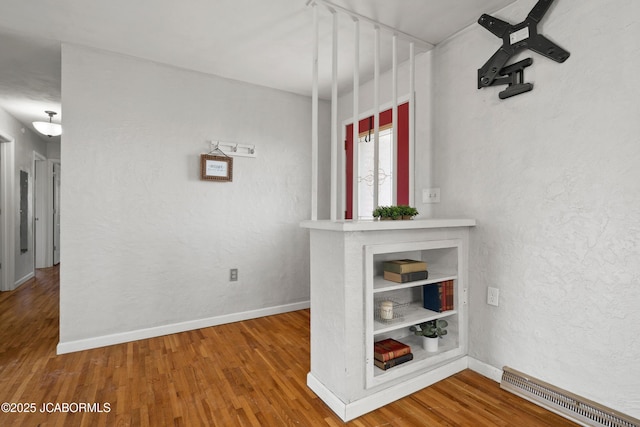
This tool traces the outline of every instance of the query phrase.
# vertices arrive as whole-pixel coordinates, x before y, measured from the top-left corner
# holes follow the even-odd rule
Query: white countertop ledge
[[[457,227],[469,227],[477,225],[475,219],[446,219],[432,218],[430,219],[396,220],[341,220],[337,221],[325,220],[307,220],[300,223],[300,227],[311,229],[333,231],[372,231],[395,230],[418,229],[448,228]]]

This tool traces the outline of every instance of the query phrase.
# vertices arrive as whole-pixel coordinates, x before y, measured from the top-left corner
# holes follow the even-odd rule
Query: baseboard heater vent
[[[640,420],[628,416],[584,398],[565,391],[543,381],[534,378],[505,366],[500,384],[501,388],[532,402],[572,421],[584,426],[627,427],[640,427]]]

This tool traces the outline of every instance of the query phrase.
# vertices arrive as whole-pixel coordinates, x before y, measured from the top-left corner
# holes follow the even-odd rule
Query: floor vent
[[[565,391],[545,382],[534,378],[505,366],[500,384],[501,388],[519,396],[583,426],[628,427],[640,427],[640,421],[584,398]]]

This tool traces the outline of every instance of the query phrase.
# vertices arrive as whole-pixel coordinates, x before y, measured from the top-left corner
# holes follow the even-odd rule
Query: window
[[[359,125],[358,156],[358,167],[359,175],[357,180],[358,190],[358,211],[354,217],[360,219],[372,218],[372,212],[375,207],[373,199],[374,170],[377,170],[379,183],[378,192],[378,205],[409,204],[409,157],[408,142],[409,137],[408,122],[408,102],[398,106],[398,156],[396,165],[392,165],[394,145],[393,136],[392,109],[380,113],[379,122],[379,163],[376,169],[374,165],[374,131],[373,116],[360,120]],[[346,206],[345,219],[354,219],[353,204],[354,191],[352,187],[354,158],[353,147],[353,125],[349,124],[346,130]],[[394,185],[397,191],[397,203],[392,201]]]

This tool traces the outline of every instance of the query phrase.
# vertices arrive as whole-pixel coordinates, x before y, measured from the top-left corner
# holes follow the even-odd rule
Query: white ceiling
[[[107,50],[171,65],[306,95],[311,94],[312,68],[313,12],[306,0],[113,0],[101,2],[81,0],[1,0],[0,5],[0,106],[25,124],[37,119],[47,119],[43,111],[49,109],[60,112],[60,43],[72,43]],[[431,43],[436,44],[475,22],[482,13],[493,13],[516,0],[332,0],[335,4]],[[324,6],[320,6],[320,95],[328,98],[330,85],[331,16]],[[353,45],[352,20],[340,13],[340,60],[341,87],[348,87],[351,75]],[[361,22],[361,55],[362,82],[372,75],[373,29],[368,23]],[[389,68],[390,40],[383,35],[381,48],[382,68]],[[400,42],[398,52],[400,62],[408,57],[408,45]]]

